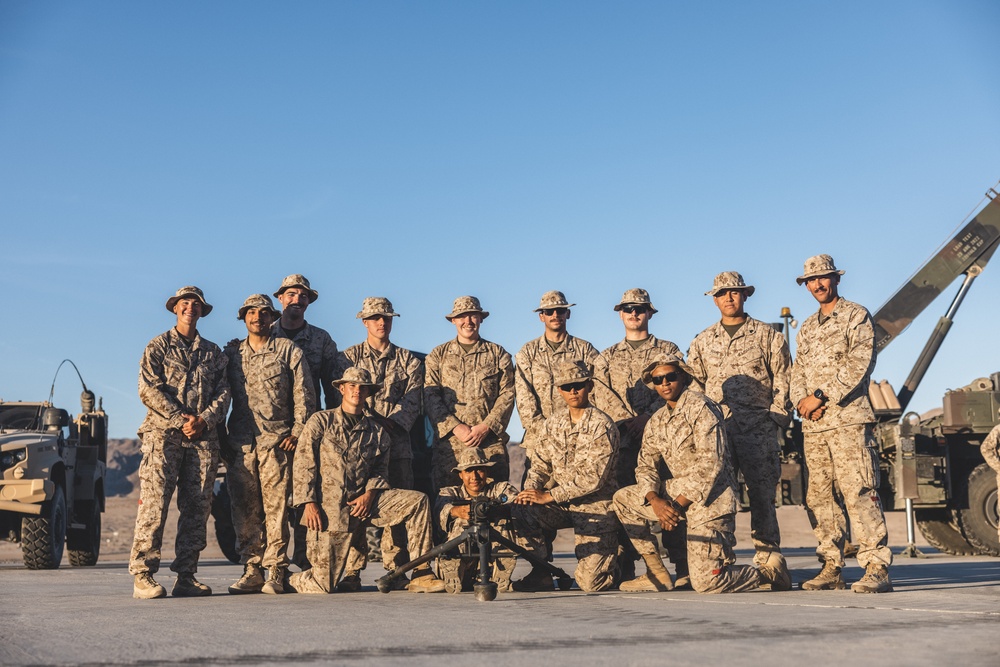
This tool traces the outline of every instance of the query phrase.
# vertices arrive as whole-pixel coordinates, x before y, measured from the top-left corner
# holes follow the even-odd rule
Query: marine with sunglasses
[[[770,584],[772,590],[789,590],[792,584],[787,572],[765,562],[759,568],[735,564],[735,485],[721,409],[717,404],[694,387],[691,368],[678,355],[656,358],[645,370],[642,377],[667,403],[648,421],[636,471],[637,484],[619,490],[614,497],[614,509],[633,545],[646,563],[647,573],[619,585],[622,592],[669,591],[673,585],[660,557],[650,530],[650,522],[658,522],[665,531],[673,530],[686,519],[689,566],[692,586],[698,593],[725,593],[752,590],[763,584]]]
[[[522,444],[527,456],[525,475],[530,467],[533,449],[544,436],[546,420],[558,412],[565,412],[567,408],[557,390],[555,376],[558,367],[569,362],[582,361],[595,378],[592,401],[599,409],[618,418],[625,415],[626,409],[620,398],[610,389],[607,365],[594,345],[587,341],[570,335],[566,329],[572,306],[561,291],[550,291],[543,294],[535,311],[544,327],[543,335],[525,344],[515,356],[515,391],[517,408],[525,433]]]
[[[737,271],[726,271],[715,276],[712,289],[704,293],[712,298],[721,315],[720,320],[697,335],[689,348],[687,362],[695,379],[704,387],[705,394],[722,408],[728,440],[733,458],[734,473],[742,472],[749,496],[751,515],[751,535],[755,550],[754,564],[758,566],[769,561],[773,566],[788,570],[780,549],[780,534],[775,508],[775,497],[781,471],[779,429],[787,427],[791,416],[789,389],[791,359],[785,338],[771,326],[747,315],[743,305],[756,291]]]

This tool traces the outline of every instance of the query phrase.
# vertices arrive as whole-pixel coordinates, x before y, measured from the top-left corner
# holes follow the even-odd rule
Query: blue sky
[[[1000,176],[1000,88],[995,83],[1000,5],[994,2],[509,2],[89,3],[4,0],[0,4],[0,217],[4,242],[0,279],[11,306],[0,340],[0,396],[7,400],[43,400],[60,359],[72,357],[111,415],[112,436],[131,437],[145,413],[136,394],[137,362],[147,341],[174,324],[163,303],[180,285],[198,284],[217,308],[200,326],[203,336],[221,343],[245,332],[235,313],[247,294],[274,291],[286,273],[304,272],[322,295],[306,315],[344,347],[362,340],[364,330],[354,316],[366,295],[387,295],[402,314],[392,336],[398,344],[425,351],[455,334],[443,317],[456,295],[477,294],[492,313],[482,332],[512,352],[542,331],[532,310],[545,290],[562,289],[576,304],[569,330],[603,348],[623,337],[613,306],[627,287],[647,287],[660,311],[651,328],[683,348],[718,315],[705,291],[718,271],[738,269],[758,288],[747,309],[757,318],[775,322],[783,305],[803,320],[816,304],[794,281],[806,256],[828,251],[846,272],[841,293],[875,310],[944,242]],[[1000,268],[989,267],[966,300],[949,338],[911,406],[922,411],[934,406],[943,392],[1000,369],[994,337]],[[881,355],[875,375],[899,388],[957,284]],[[76,411],[79,385],[65,369],[56,388],[57,403]]]

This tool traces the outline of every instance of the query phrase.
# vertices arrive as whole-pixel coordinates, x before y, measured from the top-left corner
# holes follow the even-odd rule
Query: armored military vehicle
[[[50,401],[34,403],[0,401],[0,534],[21,544],[23,561],[28,569],[54,569],[60,566],[65,549],[69,554],[69,563],[74,566],[92,566],[98,562],[101,542],[101,517],[105,503],[104,486],[107,452],[107,416],[100,404],[95,405],[95,395],[84,386],[80,414],[72,419],[66,410],[54,406]]]
[[[907,411],[908,404],[948,333],[965,296],[1000,244],[1000,193],[992,189],[987,193],[985,206],[874,314],[876,350],[881,351],[897,336],[959,276],[964,276],[959,290],[935,328],[897,396],[889,382],[872,382],[868,390],[877,418],[876,435],[880,447],[881,493],[886,509],[906,510],[928,542],[943,552],[959,555],[983,554],[1000,557],[998,534],[997,484],[995,472],[986,465],[980,451],[981,442],[1000,419],[1000,373],[995,372],[945,394],[941,407],[922,415]],[[799,423],[794,422],[784,442],[781,491],[781,504],[803,504],[805,480]],[[786,308],[782,315],[788,333],[792,315]],[[912,531],[909,536],[910,550],[914,551]]]

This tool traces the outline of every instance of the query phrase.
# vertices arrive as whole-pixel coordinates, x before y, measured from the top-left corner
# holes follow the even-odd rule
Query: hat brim
[[[845,274],[845,270],[835,270],[833,271],[813,272],[797,277],[796,281],[798,285],[802,285],[811,278],[833,275],[841,276]]]
[[[620,312],[623,307],[631,305],[634,306],[645,306],[648,310],[650,314],[654,314],[659,311],[653,307],[651,303],[635,302],[623,302],[613,307],[614,312]]]
[[[368,312],[362,311],[357,313],[356,318],[364,320],[369,318],[378,316],[391,317],[399,317],[400,315],[394,312]]]
[[[257,308],[263,310],[267,310],[271,312],[275,317],[280,317],[280,312],[274,308],[265,306],[242,306],[239,311],[237,319],[243,321],[245,317],[247,311],[252,308]]]
[[[752,285],[748,285],[742,286],[719,287],[705,292],[705,295],[716,297],[720,292],[732,290],[736,290],[745,291],[747,297],[752,296],[755,291],[755,287]]]
[[[533,312],[540,313],[545,310],[550,309],[569,309],[576,306],[578,304],[570,304],[559,304],[548,306],[535,308]]]
[[[180,300],[187,297],[192,297],[198,300],[202,305],[202,317],[209,315],[213,309],[213,306],[209,304],[201,297],[198,294],[191,292],[171,297],[166,301],[166,309],[173,314],[176,303]]]
[[[450,322],[455,318],[466,314],[473,313],[479,313],[484,321],[490,315],[489,311],[479,310],[466,310],[457,313],[453,312],[444,317]]]
[[[482,463],[478,462],[474,464],[461,465],[457,465],[451,469],[454,472],[460,472],[472,469],[479,468],[486,468],[494,466],[496,461],[487,461]]]
[[[279,297],[285,291],[294,287],[300,288],[304,290],[308,293],[308,299],[310,304],[314,302],[318,299],[318,292],[301,284],[295,284],[291,285],[283,286],[272,295],[276,298]]]
[[[381,389],[382,385],[377,383],[373,383],[355,382],[354,380],[342,379],[332,380],[331,383],[333,385],[338,385],[342,384],[351,383],[357,384],[360,386],[370,387],[377,390]]]
[[[651,383],[651,374],[654,369],[660,366],[675,366],[684,372],[693,379],[694,375],[693,370],[685,362],[674,360],[671,361],[661,360],[650,362],[650,364],[642,371],[641,378],[644,384],[651,388],[655,386]]]

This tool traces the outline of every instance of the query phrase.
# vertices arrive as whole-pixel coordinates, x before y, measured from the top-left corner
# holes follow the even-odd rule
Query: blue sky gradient
[[[273,292],[287,273],[304,272],[321,294],[306,319],[329,330],[342,347],[361,341],[364,331],[354,316],[366,295],[387,295],[402,314],[392,336],[399,345],[426,351],[455,334],[443,317],[455,296],[475,293],[492,313],[482,333],[513,352],[542,331],[533,311],[543,291],[560,288],[576,303],[569,331],[604,348],[623,337],[613,306],[627,287],[646,287],[659,310],[651,329],[682,347],[719,315],[705,292],[719,270],[739,270],[758,288],[747,309],[757,318],[775,322],[783,305],[804,320],[816,303],[794,280],[807,256],[828,251],[845,270],[842,294],[875,310],[944,242],[1000,176],[999,3],[985,1],[697,3],[251,2],[0,2],[0,211],[4,242],[0,280],[12,306],[0,342],[0,396],[7,400],[43,400],[60,359],[70,356],[105,402],[115,437],[131,437],[145,413],[136,394],[137,363],[147,341],[174,323],[162,304],[180,285],[198,284],[216,308],[199,329],[219,344],[246,333],[235,312],[251,292]],[[945,391],[1000,369],[994,337],[1000,268],[989,267],[971,293],[912,407],[929,410]],[[875,375],[900,386],[957,284],[881,356]],[[76,411],[79,388],[65,370],[57,387],[57,403]]]

